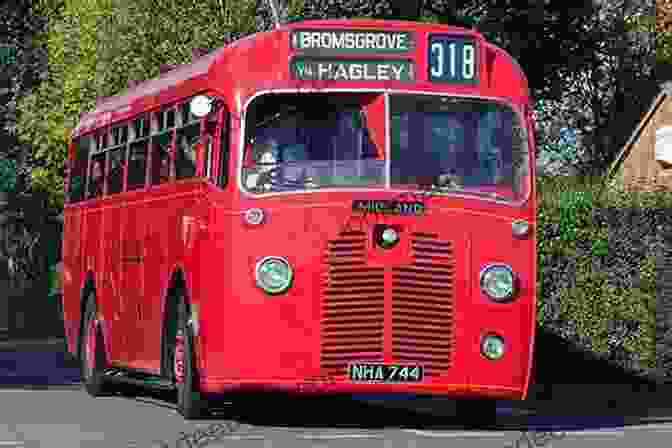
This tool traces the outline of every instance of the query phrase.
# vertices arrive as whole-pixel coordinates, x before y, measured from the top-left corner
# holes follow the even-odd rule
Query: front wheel
[[[97,308],[93,292],[87,300],[86,309],[83,324],[83,333],[80,338],[80,357],[82,377],[82,381],[88,394],[95,397],[103,395],[107,392],[104,381],[105,355],[103,343],[103,337],[97,317]]]
[[[178,327],[175,339],[174,352],[174,379],[176,384],[177,394],[177,408],[179,413],[186,419],[195,419],[201,416],[203,412],[203,405],[202,398],[198,389],[198,375],[195,362],[193,329],[186,306],[182,300],[178,312]]]

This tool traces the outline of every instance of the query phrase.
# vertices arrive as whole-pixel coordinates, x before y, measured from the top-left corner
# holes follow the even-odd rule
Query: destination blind
[[[291,63],[290,70],[294,79],[303,80],[363,81],[390,81],[413,82],[415,74],[413,62],[406,60],[359,60],[325,59],[295,58]]]
[[[412,32],[400,31],[375,31],[353,30],[297,30],[292,32],[291,40],[292,48],[298,50],[309,50],[332,51],[355,53],[408,53],[414,49],[414,40]]]

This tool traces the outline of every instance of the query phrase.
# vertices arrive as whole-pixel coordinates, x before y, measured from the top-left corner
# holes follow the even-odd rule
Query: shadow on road
[[[538,329],[532,380],[527,400],[520,402],[498,401],[496,425],[481,429],[551,431],[615,428],[639,424],[672,422],[672,386],[622,369],[577,348],[555,335]],[[376,428],[397,427],[420,429],[463,430],[475,426],[454,413],[454,400],[418,396],[401,399],[393,397],[373,401],[364,397],[334,397],[312,398],[276,394],[272,396],[246,396],[234,397],[234,418],[246,423],[271,426]]]
[[[46,343],[41,341],[29,342],[15,345],[4,343],[0,346],[0,388],[29,388],[33,389],[50,388],[60,386],[76,387],[79,383],[80,373],[78,365],[67,352],[63,340],[57,340]]]
[[[496,425],[485,429],[549,431],[614,428],[647,423],[672,421],[671,401],[672,387],[622,370],[572,347],[560,338],[540,330],[537,339],[533,377],[528,399],[522,402],[498,402]],[[454,414],[454,400],[421,396],[403,397],[383,397],[375,402],[362,396],[350,397],[339,396],[311,397],[274,393],[261,394],[236,394],[225,397],[214,397],[212,401],[213,413],[204,420],[233,419],[246,424],[292,428],[397,428],[447,430],[462,430],[475,427]],[[61,345],[48,349],[36,347],[16,348],[10,352],[0,347],[0,387],[47,388],[77,384],[80,370]],[[143,391],[138,400],[148,399],[160,407],[174,409],[174,394]],[[125,396],[139,393],[138,389],[124,390]]]

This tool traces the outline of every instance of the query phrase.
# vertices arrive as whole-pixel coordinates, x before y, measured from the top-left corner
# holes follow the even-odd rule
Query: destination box
[[[294,79],[305,80],[362,81],[389,81],[412,82],[415,78],[414,62],[406,60],[355,60],[327,59],[295,58],[291,63],[290,70]]]

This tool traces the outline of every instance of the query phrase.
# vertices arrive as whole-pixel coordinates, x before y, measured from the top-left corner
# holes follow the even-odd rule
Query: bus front
[[[256,91],[243,100],[234,189],[236,193],[229,232],[218,244],[227,250],[226,298],[209,313],[221,313],[222,325],[208,329],[208,369],[227,382],[302,391],[435,394],[458,397],[524,399],[529,381],[535,321],[536,258],[532,128],[525,80],[515,61],[471,31],[410,23],[344,22],[293,25],[287,32],[289,80],[283,88]]]

